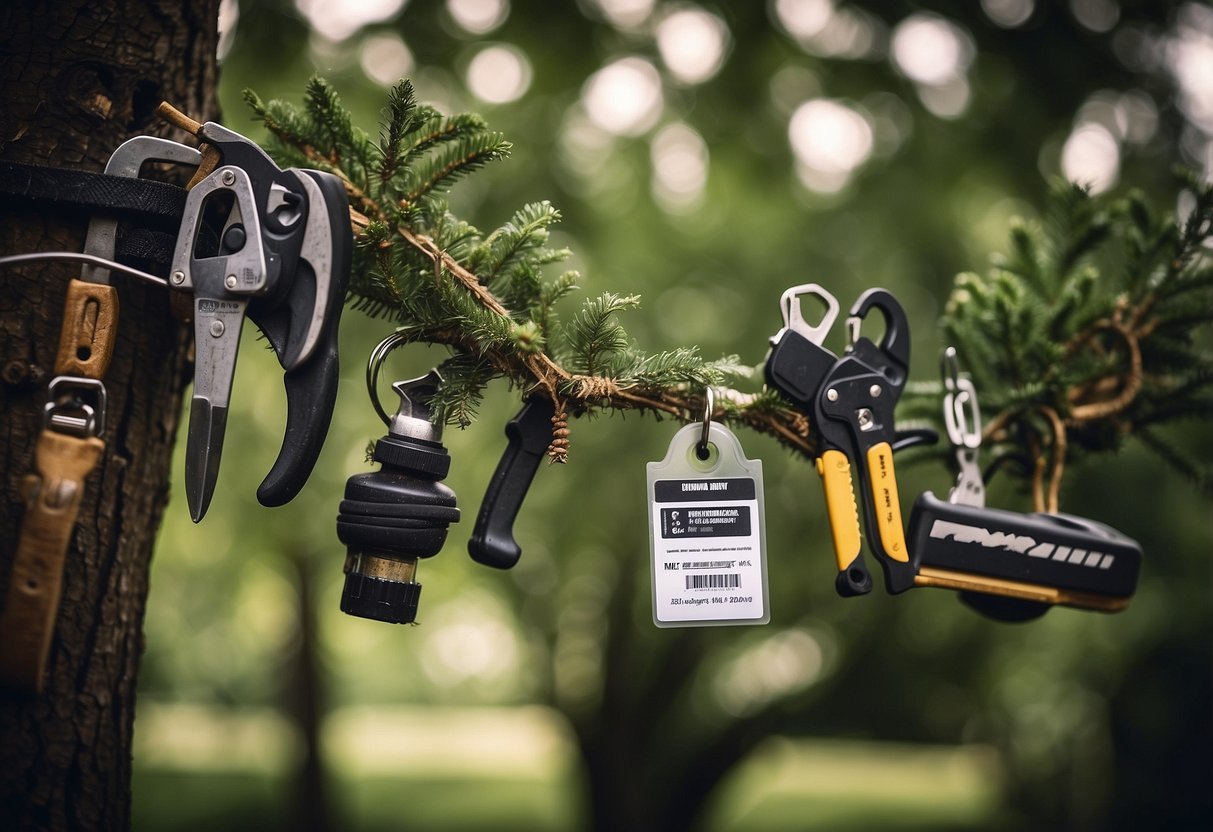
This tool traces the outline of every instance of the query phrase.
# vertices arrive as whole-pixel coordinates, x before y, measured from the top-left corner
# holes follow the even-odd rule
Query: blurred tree
[[[67,565],[44,691],[36,697],[0,701],[0,827],[15,830],[122,829],[129,825],[132,726],[137,671],[142,650],[142,623],[153,540],[167,499],[167,474],[187,372],[189,332],[174,321],[162,290],[121,284],[121,333],[105,382],[109,396],[106,451],[85,493]],[[17,0],[0,8],[0,156],[10,161],[101,171],[112,150],[133,134],[169,132],[154,116],[155,106],[166,97],[197,116],[216,116],[216,0],[195,4],[77,0],[39,3]],[[72,266],[53,265],[9,270],[0,280],[0,352],[4,357],[0,467],[5,475],[0,525],[0,586],[6,592],[23,509],[17,486],[33,466],[32,453],[59,338],[64,291]],[[6,201],[0,226],[0,252],[10,253],[82,249],[88,218],[84,214]]]

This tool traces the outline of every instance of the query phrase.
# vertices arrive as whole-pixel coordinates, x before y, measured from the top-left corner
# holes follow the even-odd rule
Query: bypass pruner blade
[[[292,499],[309,476],[327,431],[335,401],[337,378],[337,327],[348,281],[352,240],[344,185],[333,175],[318,171],[280,168],[254,142],[222,126],[207,122],[197,130],[198,139],[216,149],[220,163],[190,190],[173,254],[169,285],[194,294],[195,374],[186,449],[186,493],[192,520],[199,522],[207,510],[217,481],[241,332],[245,316],[256,322],[273,348],[283,369],[288,403],[286,435],[276,462],[257,493],[264,505],[280,505]]]

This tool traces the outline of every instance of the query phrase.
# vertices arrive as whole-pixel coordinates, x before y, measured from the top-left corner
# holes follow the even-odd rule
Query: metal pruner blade
[[[224,440],[231,389],[241,333],[250,296],[265,292],[268,277],[266,259],[252,186],[246,171],[227,165],[213,172],[190,191],[171,269],[170,284],[194,291],[195,371],[187,441],[186,470],[186,494],[192,519],[198,523],[205,514],[215,488]],[[217,256],[197,256],[196,245],[205,203],[214,193],[228,190],[234,198],[225,227],[224,240],[231,239],[225,230],[240,226],[239,246],[224,244]]]

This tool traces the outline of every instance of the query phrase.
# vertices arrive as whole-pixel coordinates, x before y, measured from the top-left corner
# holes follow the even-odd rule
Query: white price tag
[[[647,464],[647,471],[654,621],[658,627],[760,624],[768,622],[764,503],[761,460],[747,460],[736,437],[726,426],[713,422],[709,424],[707,460],[701,460],[696,450],[704,433],[701,424],[686,425],[673,438],[664,460]]]

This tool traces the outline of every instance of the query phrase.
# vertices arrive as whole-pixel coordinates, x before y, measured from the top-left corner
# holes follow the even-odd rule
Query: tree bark
[[[109,393],[104,456],[88,480],[68,558],[44,690],[38,697],[0,699],[0,828],[8,830],[122,829],[129,827],[131,755],[135,692],[152,545],[168,496],[169,463],[189,368],[190,333],[171,316],[166,291],[116,278],[120,301],[117,346],[104,382]],[[175,135],[152,114],[162,98],[201,120],[216,117],[217,0],[186,4],[162,0],[11,0],[0,7],[0,160],[100,171],[120,142],[135,134]],[[32,451],[55,357],[67,280],[79,274],[77,265],[49,264],[0,271],[0,570],[0,599],[5,591],[23,513],[17,484],[32,468]],[[0,253],[82,249],[88,216],[7,201],[0,209]]]

